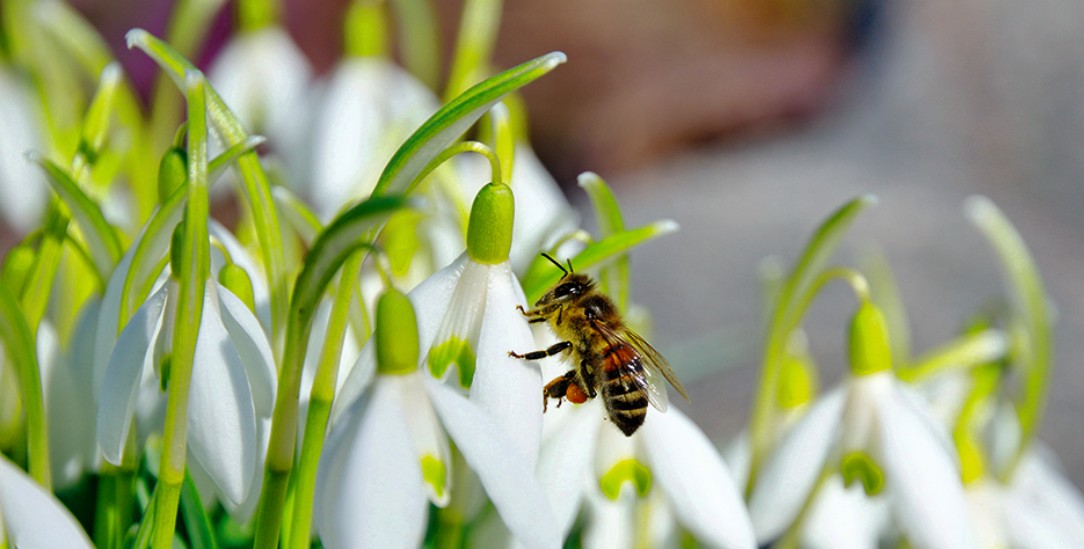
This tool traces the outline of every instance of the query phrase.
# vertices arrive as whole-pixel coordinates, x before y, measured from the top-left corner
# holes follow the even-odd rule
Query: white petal
[[[836,441],[844,403],[844,392],[836,390],[817,401],[782,440],[766,461],[757,480],[749,505],[750,514],[757,533],[758,541],[765,543],[779,537],[793,521],[810,491],[814,486]]]
[[[322,457],[318,473],[314,518],[324,546],[330,548],[378,547],[383,548],[415,548],[421,545],[426,527],[427,503],[417,459],[402,408],[401,396],[395,387],[378,380],[372,387],[367,399],[354,404],[335,428]]]
[[[937,427],[908,400],[895,391],[890,391],[891,397],[880,401],[875,420],[879,435],[875,437],[872,456],[884,469],[886,489],[893,501],[893,510],[901,530],[914,546],[932,548],[957,548],[974,547],[975,540],[958,471],[951,456],[947,453],[937,433]]]
[[[652,414],[642,428],[642,440],[653,476],[666,494],[674,512],[682,524],[701,542],[715,546],[729,548],[754,548],[756,543],[753,527],[737,487],[734,483],[727,467],[714,446],[697,426],[675,407],[666,412]]]
[[[1014,501],[1019,501],[1038,512],[1047,519],[1048,526],[1061,534],[1070,546],[1084,547],[1084,499],[1079,491],[1052,463],[1053,459],[1048,454],[1049,450],[1040,445],[1036,444],[1022,459],[1015,474],[1011,489]]]
[[[342,416],[364,392],[373,380],[376,369],[375,346],[371,337],[369,343],[361,350],[360,355],[347,376],[341,387],[337,392],[332,407],[332,412],[330,418],[330,424],[334,425]]]
[[[0,120],[4,129],[0,134],[0,211],[5,221],[22,233],[28,232],[40,220],[44,210],[48,186],[42,171],[23,156],[30,150],[45,151],[40,128],[42,121],[37,114],[42,112],[29,85],[0,67]]]
[[[208,222],[208,229],[211,235],[219,240],[227,250],[233,263],[242,268],[249,276],[252,285],[255,313],[265,333],[265,337],[269,337],[271,329],[270,324],[270,301],[268,285],[264,276],[264,271],[261,265],[253,259],[247,250],[234,236],[231,232],[213,219]],[[215,263],[220,254],[216,247],[211,247],[212,271],[217,273],[222,266]]]
[[[418,322],[419,340],[422,349],[428,349],[432,344],[440,327],[443,322],[456,287],[469,260],[467,254],[463,252],[457,260],[433,274],[411,291],[408,296],[414,306]]]
[[[636,496],[633,492],[625,491],[616,503],[595,490],[589,490],[587,500],[588,504],[589,516],[583,535],[583,548],[589,549],[629,548],[635,546],[635,534],[638,530],[634,515],[633,504]]]
[[[538,366],[527,361],[508,356],[509,351],[520,349],[531,350],[534,340],[526,319],[515,307],[525,305],[516,298],[516,281],[508,263],[491,266],[485,309],[478,341],[476,369],[469,397],[500,423],[533,468],[537,462],[542,426],[542,379]]]
[[[588,482],[602,420],[601,406],[576,406],[568,412],[568,419],[548,433],[543,442],[537,467],[537,474],[555,514],[559,530],[563,537],[567,536],[573,525],[582,502],[585,483]]]
[[[537,255],[539,250],[548,249],[561,237],[575,228],[576,214],[554,179],[547,171],[528,144],[520,141],[515,147],[511,187],[514,193],[516,215],[513,233],[513,243],[510,260],[517,271],[522,272]]]
[[[878,547],[878,540],[887,518],[887,503],[883,497],[868,498],[860,484],[845,488],[839,475],[835,475],[827,481],[812,508],[804,526],[802,534],[802,547],[833,549],[871,549]]]
[[[231,341],[243,364],[252,393],[256,414],[262,417],[270,417],[276,389],[276,367],[270,345],[260,323],[244,303],[225,287],[215,283],[221,305],[221,319]]]
[[[119,464],[134,414],[138,389],[145,371],[153,369],[153,343],[157,338],[163,322],[162,313],[167,299],[168,287],[164,285],[144,303],[128,323],[118,339],[109,358],[103,377],[97,417],[98,427],[98,443],[106,459],[114,464]]]
[[[26,549],[45,548],[91,548],[92,544],[79,524],[66,508],[47,491],[31,479],[4,456],[0,455],[0,512],[3,516],[0,525],[6,529],[9,545]]]
[[[98,454],[97,431],[97,405],[88,389],[92,382],[93,370],[93,348],[100,303],[99,299],[91,298],[81,311],[68,349],[48,380],[44,379],[49,433],[49,442],[54,490],[69,487],[78,480],[86,469],[93,467]]]
[[[314,155],[311,197],[319,216],[325,220],[350,200],[370,194],[384,165],[402,142],[437,109],[437,100],[427,88],[393,63],[378,58],[352,58],[342,62],[331,77],[314,118],[313,150]]]
[[[388,376],[386,383],[393,383],[399,386],[404,404],[405,415],[417,456],[421,459],[428,457],[438,460],[444,469],[444,490],[439,490],[427,481],[425,485],[430,501],[441,508],[449,502],[452,474],[451,467],[452,457],[445,433],[438,420],[423,383],[423,373],[419,371],[410,374],[398,376]]]
[[[465,459],[477,474],[503,520],[520,543],[528,547],[547,548],[558,547],[561,542],[554,517],[541,487],[526,463],[526,458],[519,452],[500,426],[485,412],[450,388],[426,377],[425,382],[434,406],[446,429]]]
[[[250,488],[257,464],[255,413],[252,395],[242,362],[221,320],[216,290],[208,284],[205,294],[203,317],[198,334],[192,369],[188,412],[189,450],[192,456],[201,463],[219,487],[224,498],[235,504],[242,503]]]
[[[464,264],[449,303],[434,337],[429,344],[423,339],[426,335],[428,320],[423,320],[423,310],[417,310],[419,321],[419,335],[423,348],[429,348],[425,360],[428,367],[446,368],[439,373],[442,379],[455,375],[455,381],[462,381],[463,371],[458,370],[461,360],[469,361],[473,360],[475,364],[462,364],[464,369],[477,368],[477,340],[483,318],[489,285],[488,267],[474,262],[464,254]],[[459,345],[466,345],[466,357],[459,350]],[[449,349],[446,345],[450,345],[450,354],[440,352]],[[437,275],[447,270],[442,269]],[[433,364],[435,358],[439,363]],[[427,310],[425,316],[430,314]]]

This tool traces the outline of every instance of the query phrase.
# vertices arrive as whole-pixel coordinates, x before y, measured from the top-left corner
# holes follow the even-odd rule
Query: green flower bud
[[[852,320],[850,329],[849,352],[852,374],[856,376],[868,375],[892,369],[891,350],[889,344],[887,326],[883,315],[871,301],[864,300],[860,305]]]
[[[158,176],[158,191],[159,201],[163,202],[178,188],[184,185],[187,179],[187,155],[184,149],[174,147],[167,150],[160,162]]]
[[[484,264],[498,264],[508,260],[511,244],[514,219],[514,199],[512,191],[507,185],[490,183],[482,188],[477,195],[472,206],[467,233],[467,251],[474,261]]]
[[[250,311],[255,312],[254,293],[251,279],[246,271],[242,268],[234,263],[229,263],[220,270],[218,280],[221,285],[225,287],[243,302]]]
[[[377,370],[382,375],[403,375],[416,371],[419,363],[419,345],[416,315],[413,307],[406,295],[394,288],[390,288],[380,298],[377,304],[375,333]]]
[[[0,276],[7,287],[11,289],[13,295],[21,295],[28,277],[33,267],[36,257],[36,253],[33,247],[24,243],[18,245],[10,250],[5,258]]]

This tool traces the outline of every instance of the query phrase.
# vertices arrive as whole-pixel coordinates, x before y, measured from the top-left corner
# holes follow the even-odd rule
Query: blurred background
[[[762,300],[758,272],[764,257],[777,254],[789,266],[819,221],[846,200],[864,192],[879,195],[880,204],[861,217],[838,259],[849,262],[875,246],[889,261],[910,316],[913,354],[920,354],[955,334],[966,315],[1001,292],[1002,278],[990,249],[962,215],[962,201],[971,194],[989,195],[1019,228],[1038,262],[1058,312],[1055,372],[1041,438],[1056,450],[1076,485],[1084,487],[1084,363],[1084,148],[1084,3],[1053,0],[940,2],[932,0],[685,0],[673,3],[639,0],[513,0],[506,2],[495,62],[503,68],[552,50],[565,50],[570,62],[525,90],[535,148],[590,223],[585,195],[574,186],[577,173],[594,170],[614,186],[631,225],[672,217],[683,230],[633,252],[633,296],[654,314],[654,343],[671,359],[691,388],[691,416],[719,443],[732,438],[746,421],[758,373]],[[75,5],[98,25],[144,90],[154,75],[149,60],[122,48],[123,34],[134,25],[159,33],[168,17],[170,1],[76,0]],[[318,71],[327,71],[341,50],[339,30],[346,1],[286,1],[287,28]],[[827,385],[844,371],[842,338],[853,299],[843,288],[832,288],[814,306],[806,326]],[[460,1],[438,0],[445,45],[453,42],[461,7]],[[233,25],[230,8],[218,20],[201,62],[212,59]]]

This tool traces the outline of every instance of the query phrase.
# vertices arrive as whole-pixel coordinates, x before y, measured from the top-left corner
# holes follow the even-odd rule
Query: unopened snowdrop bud
[[[883,315],[871,301],[863,300],[853,318],[850,329],[849,352],[852,374],[856,376],[863,376],[891,370],[892,366],[887,326]]]
[[[35,260],[35,252],[33,248],[26,244],[20,244],[9,251],[7,256],[4,260],[2,270],[0,270],[0,278],[7,287],[12,289],[13,293],[17,292],[21,293]]]
[[[507,261],[511,247],[514,218],[514,199],[512,191],[506,184],[490,183],[479,191],[472,205],[467,234],[467,249],[471,259],[479,263],[493,265]]]
[[[390,288],[380,298],[377,305],[375,335],[378,373],[386,375],[402,375],[414,372],[418,369],[419,359],[419,348],[417,322],[414,309],[406,295],[394,288]]]
[[[241,267],[234,263],[229,263],[222,268],[219,272],[218,279],[219,283],[240,299],[249,310],[251,312],[255,313],[255,302],[254,291],[252,281],[247,272]]]
[[[158,192],[159,200],[162,201],[171,196],[173,192],[184,184],[187,178],[187,156],[184,150],[180,148],[174,147],[168,150],[163,156],[159,164],[158,181]]]

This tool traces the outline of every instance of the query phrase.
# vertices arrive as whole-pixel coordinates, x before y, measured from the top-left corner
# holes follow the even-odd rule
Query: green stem
[[[393,0],[397,19],[397,25],[404,65],[408,70],[431,90],[437,90],[441,69],[440,63],[443,58],[440,53],[440,29],[429,0]]]
[[[1034,260],[1020,235],[1000,210],[990,200],[980,197],[972,197],[965,206],[971,221],[985,236],[999,257],[1013,298],[1014,311],[1023,323],[1027,340],[1019,352],[1021,362],[1026,369],[1023,390],[1017,405],[1021,434],[1020,442],[1012,459],[1000,475],[1002,481],[1010,480],[1022,458],[1028,450],[1040,423],[1048,393],[1053,350],[1051,328],[1052,316],[1048,308],[1047,295]]]
[[[326,435],[329,417],[334,397],[343,344],[348,324],[348,315],[355,287],[359,285],[361,267],[365,254],[359,251],[353,253],[343,266],[339,290],[333,303],[319,364],[310,395],[310,400],[298,467],[298,475],[295,482],[295,497],[293,511],[292,535],[287,548],[309,548],[316,474]]]
[[[782,537],[773,547],[780,549],[796,549],[801,547],[803,528],[816,502],[817,497],[826,483],[835,474],[835,468],[827,465],[829,460],[825,465],[811,490],[807,495],[797,515]]]
[[[205,289],[209,272],[209,238],[207,224],[209,217],[209,202],[207,189],[207,114],[205,95],[206,85],[203,76],[197,72],[188,74],[186,80],[186,94],[188,105],[188,154],[189,184],[179,264],[172,265],[180,287],[173,328],[173,342],[170,358],[167,402],[158,490],[158,505],[156,514],[153,545],[157,548],[171,548],[178,505],[185,477],[188,398],[198,333],[202,319]]]
[[[847,228],[851,225],[858,213],[876,202],[876,197],[867,195],[852,200],[840,208],[818,227],[798,262],[782,287],[771,316],[762,365],[762,372],[750,420],[751,455],[750,472],[745,489],[746,496],[751,495],[764,458],[771,446],[771,429],[776,411],[774,407],[777,379],[781,364],[786,355],[785,348],[791,333],[804,315],[804,310],[793,300],[797,296],[804,296],[825,264],[834,252]]]
[[[465,0],[456,47],[445,95],[446,101],[456,97],[469,87],[484,78],[496,40],[499,28],[502,5],[501,0]]]

